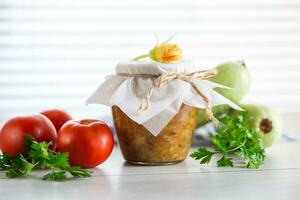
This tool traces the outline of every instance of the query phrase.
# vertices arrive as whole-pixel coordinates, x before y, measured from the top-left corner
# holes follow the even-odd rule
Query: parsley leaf
[[[29,157],[30,157],[33,163],[38,163],[38,166],[43,169],[47,168],[48,163],[49,161],[49,157],[51,153],[48,148],[49,148],[50,143],[42,142],[41,143],[33,142],[30,147],[29,153]]]
[[[200,164],[206,164],[210,162],[212,157],[214,154],[215,153],[211,152],[207,149],[208,148],[202,147],[197,150],[198,151],[193,152],[190,156],[196,160],[200,160]]]
[[[58,181],[62,181],[67,179],[66,171],[60,171],[56,172],[52,171],[53,172],[50,172],[47,174],[43,176],[43,180],[50,180],[50,181],[54,180]]]
[[[217,135],[213,136],[211,140],[215,151],[209,151],[205,148],[200,148],[191,154],[190,156],[196,160],[200,160],[200,164],[206,164],[210,162],[213,155],[220,155],[223,157],[217,161],[217,166],[234,166],[233,159],[228,157],[227,158],[227,154],[231,154],[239,157],[243,159],[247,168],[258,168],[264,161],[265,155],[265,151],[262,146],[262,140],[261,136],[254,128],[249,126],[246,122],[248,118],[248,112],[242,111],[237,114],[233,116],[227,115],[219,119],[221,126],[217,130]]]
[[[13,159],[9,157],[6,153],[2,153],[4,154],[0,155],[0,170],[5,170],[10,169],[13,161]]]
[[[87,177],[91,176],[91,172],[84,169],[82,169],[78,167],[72,167],[68,169],[70,173],[71,173],[73,177]]]
[[[233,167],[233,163],[232,158],[231,158],[224,156],[222,158],[217,161],[217,165],[220,167],[230,166]]]
[[[11,162],[10,167],[9,167],[7,172],[6,173],[7,176],[13,178],[22,176],[26,176],[32,171],[35,166],[35,165],[26,160],[23,156],[23,155],[20,154],[18,159],[16,158],[12,159]]]
[[[53,154],[53,153],[49,155],[49,160],[48,164],[49,168],[53,168],[54,167],[62,169],[66,169],[70,168],[70,166],[68,162],[68,155],[69,157],[68,153],[64,152],[65,153],[59,153]]]

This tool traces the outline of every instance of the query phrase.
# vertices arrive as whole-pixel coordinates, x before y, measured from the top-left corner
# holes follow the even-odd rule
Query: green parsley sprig
[[[68,153],[64,152],[64,153],[55,152],[49,149],[51,142],[43,142],[39,143],[34,140],[31,136],[27,135],[25,137],[25,143],[24,147],[27,149],[28,153],[24,155],[20,154],[15,157],[10,157],[5,153],[0,156],[0,170],[6,171],[6,176],[13,178],[20,177],[24,177],[28,176],[31,171],[36,168],[41,169],[50,169],[50,172],[43,176],[43,180],[62,181],[68,179],[68,173],[75,178],[80,177],[91,177],[92,172],[85,169],[82,169],[79,167],[70,166],[68,159]]]
[[[200,164],[208,164],[211,160],[214,155],[221,155],[221,158],[217,162],[217,166],[223,167],[224,166],[234,166],[234,156],[235,156],[243,160],[247,168],[258,168],[263,162],[265,157],[265,153],[264,149],[262,145],[262,140],[261,136],[254,128],[249,126],[246,122],[248,118],[248,112],[242,111],[237,114],[233,116],[227,115],[219,119],[221,126],[217,130],[217,135],[212,137],[212,142],[214,149],[212,152],[205,147],[201,147],[190,155],[193,158],[200,161]]]

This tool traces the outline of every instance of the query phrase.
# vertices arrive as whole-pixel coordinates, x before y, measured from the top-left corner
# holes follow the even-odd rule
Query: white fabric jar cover
[[[161,87],[154,89],[150,99],[149,107],[142,113],[138,112],[139,107],[154,83],[155,78],[134,77],[117,75],[120,74],[130,74],[134,75],[138,74],[145,75],[159,75],[171,71],[179,73],[186,73],[198,70],[191,61],[186,61],[184,60],[176,63],[166,64],[153,61],[134,61],[120,62],[116,67],[116,74],[107,76],[105,80],[87,100],[87,104],[102,104],[111,107],[115,105],[119,107],[127,116],[137,123],[142,125],[147,129],[155,136],[157,136],[179,110],[182,104],[184,104],[200,108],[205,108],[205,104],[203,100],[192,88],[190,84],[180,79],[176,79],[169,81]],[[222,85],[217,84],[207,80],[195,79],[192,80],[194,84],[204,95],[210,99],[211,106],[226,104],[237,110],[242,110],[239,106],[213,90],[215,87],[228,88]]]

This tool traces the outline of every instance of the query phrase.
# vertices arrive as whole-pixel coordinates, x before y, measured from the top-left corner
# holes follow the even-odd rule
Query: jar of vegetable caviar
[[[233,107],[238,107],[227,99],[216,92],[214,88],[223,86],[211,82],[206,79],[217,74],[215,69],[200,70],[190,61],[182,60],[175,63],[162,63],[151,61],[132,61],[120,62],[116,67],[116,73],[111,75],[107,76],[105,80],[89,98],[86,103],[93,104],[103,104],[112,108],[113,120],[119,144],[125,160],[132,164],[151,165],[173,164],[184,160],[188,153],[196,123],[197,114],[199,108],[205,109],[207,117],[214,120],[210,105],[214,106],[218,105],[227,104]]]
[[[178,112],[157,136],[155,136],[148,131],[144,126],[138,124],[128,117],[119,107],[115,106],[112,107],[113,120],[120,147],[123,155],[126,161],[132,164],[147,165],[164,165],[173,164],[184,160],[188,154],[191,145],[199,109],[183,104]]]

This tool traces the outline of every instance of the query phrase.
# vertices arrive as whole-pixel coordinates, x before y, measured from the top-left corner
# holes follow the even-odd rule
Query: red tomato
[[[63,125],[63,124],[72,119],[72,118],[69,114],[62,110],[56,109],[50,109],[52,110],[47,110],[40,113],[44,115],[51,121],[55,127],[55,128],[58,133],[60,129]]]
[[[57,150],[61,152],[69,152],[69,161],[71,165],[78,166],[85,168],[91,168],[96,166],[104,162],[108,158],[111,153],[113,148],[114,142],[113,136],[110,129],[104,122],[96,120],[90,120],[86,119],[78,122],[72,120],[64,124],[60,130],[58,134],[57,146]]]
[[[56,145],[57,133],[54,126],[48,118],[42,115],[38,114],[38,115],[25,116],[15,117],[6,122],[2,128],[0,135],[0,147],[1,151],[6,153],[10,156],[14,156],[25,151],[23,147],[24,143],[24,137],[26,134],[30,135],[38,142],[44,141],[48,142],[52,141],[54,145],[51,145],[51,149],[55,149]]]

